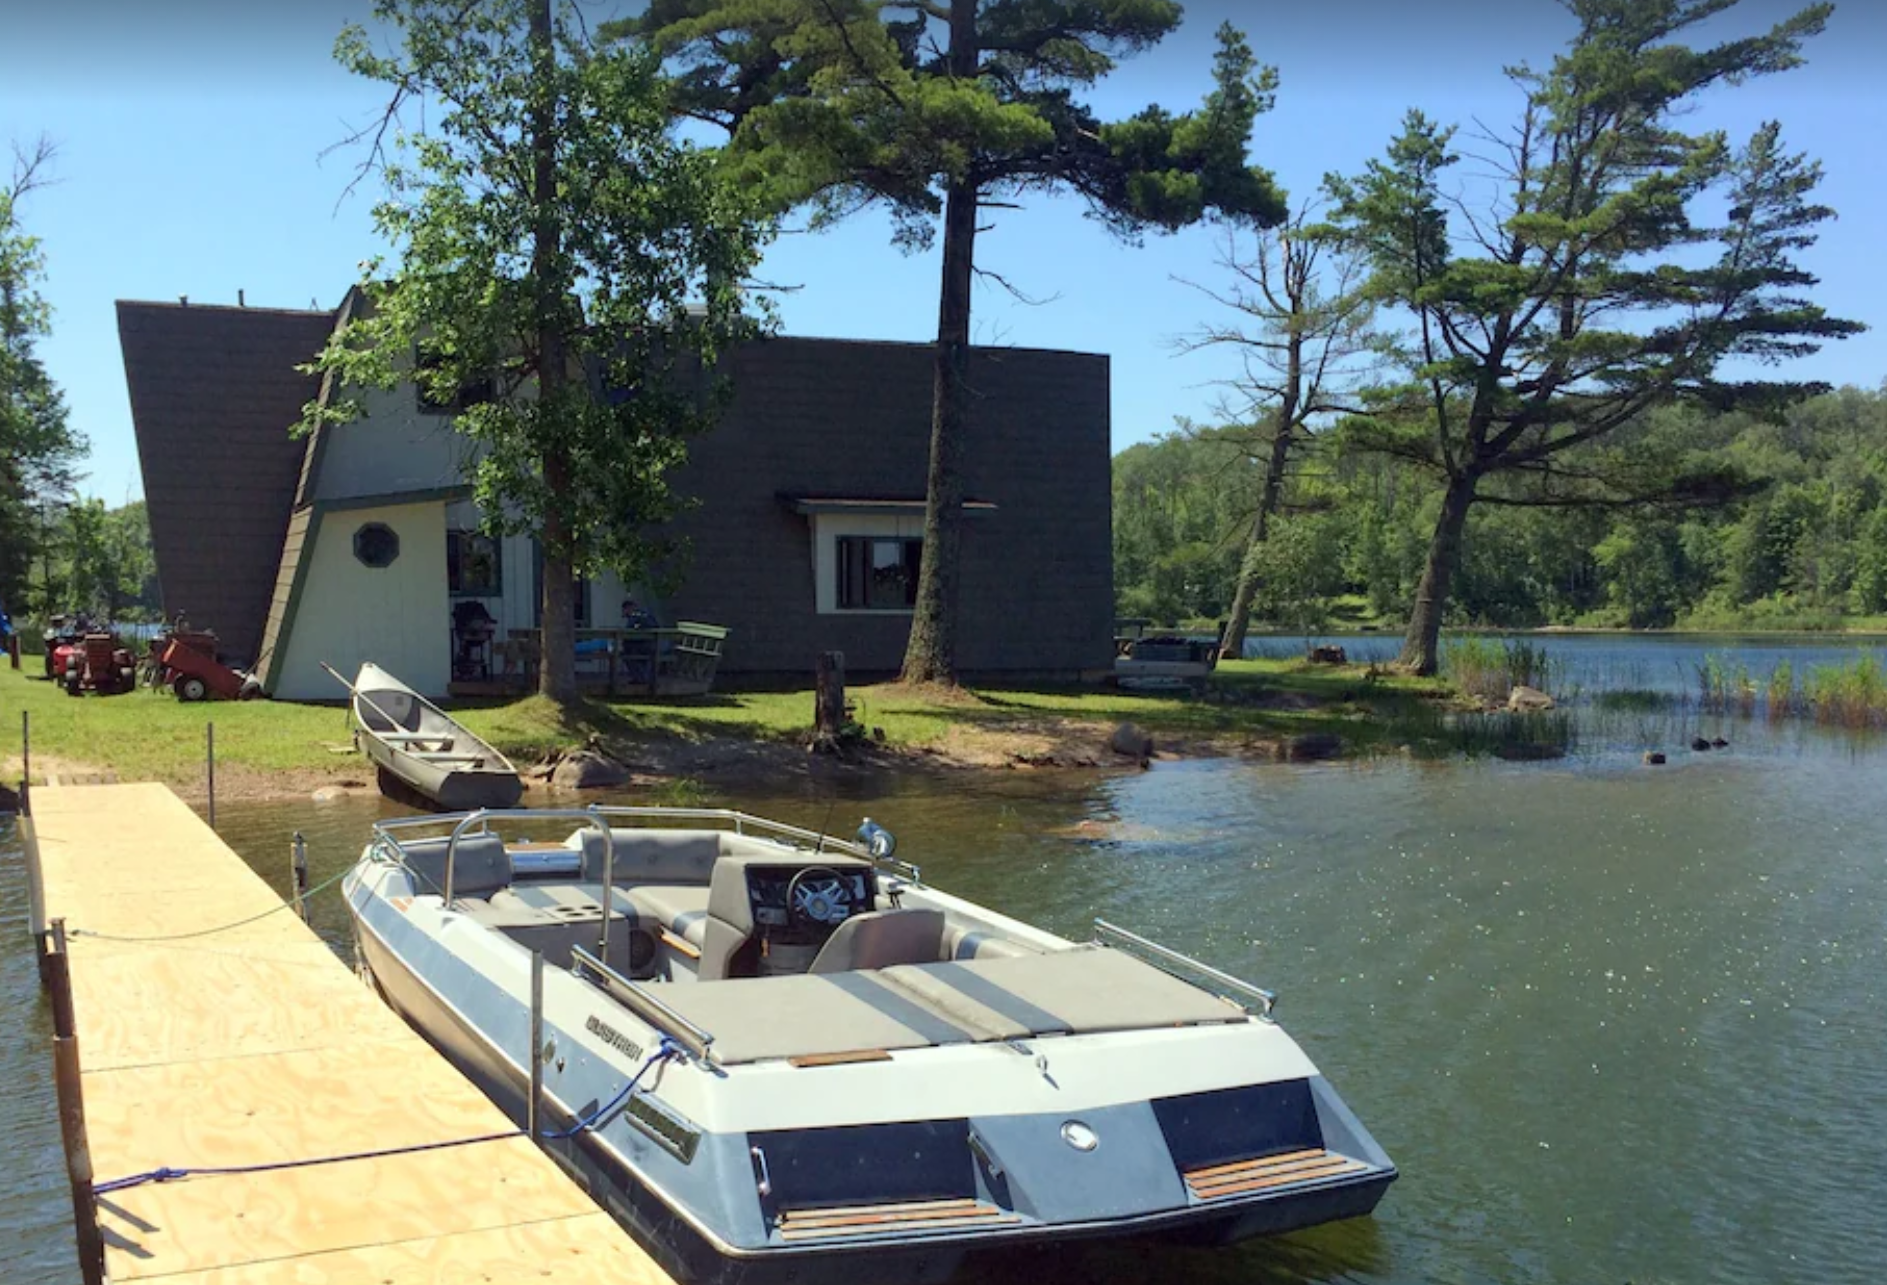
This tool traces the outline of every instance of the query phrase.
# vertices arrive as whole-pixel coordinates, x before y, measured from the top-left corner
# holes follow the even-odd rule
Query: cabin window
[[[915,607],[923,540],[914,538],[842,536],[837,538],[837,605],[840,610],[909,610]]]
[[[372,522],[359,527],[352,538],[355,558],[365,566],[375,569],[382,569],[391,565],[399,555],[399,539],[396,533],[384,523]]]
[[[426,414],[458,414],[473,406],[492,401],[495,395],[494,381],[488,377],[463,383],[452,397],[442,400],[433,392],[429,390],[425,381],[415,378],[418,410]],[[422,344],[417,346],[415,352],[415,373],[437,370],[443,363],[444,357],[438,350]]]
[[[497,597],[502,595],[502,563],[500,542],[497,538],[475,530],[449,530],[447,534],[446,555],[449,593],[459,597]]]

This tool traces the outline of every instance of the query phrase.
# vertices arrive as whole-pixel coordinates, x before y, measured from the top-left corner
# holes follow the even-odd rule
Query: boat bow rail
[[[458,842],[464,835],[489,833],[491,821],[565,821],[600,829],[605,835],[607,861],[613,857],[614,828],[648,828],[669,823],[778,841],[809,850],[815,855],[830,852],[856,857],[911,885],[923,886],[921,867],[890,855],[894,844],[888,832],[867,818],[860,829],[861,841],[852,841],[731,809],[611,806],[594,805],[584,808],[542,809],[485,809],[470,813],[389,819],[374,823],[372,845],[377,854],[404,866],[406,851],[401,840],[419,837],[417,833],[452,826],[448,843],[446,899],[450,905],[452,860]]]
[[[1131,932],[1100,918],[1093,920],[1097,943],[1124,949],[1175,977],[1201,987],[1269,1022],[1277,1001],[1277,993],[1246,981],[1140,935]]]

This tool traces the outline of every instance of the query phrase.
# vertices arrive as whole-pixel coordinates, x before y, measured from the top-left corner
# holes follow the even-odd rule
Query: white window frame
[[[921,511],[910,514],[812,514],[814,576],[817,614],[851,617],[866,616],[913,616],[914,608],[841,608],[838,604],[839,538],[923,539],[924,517]]]

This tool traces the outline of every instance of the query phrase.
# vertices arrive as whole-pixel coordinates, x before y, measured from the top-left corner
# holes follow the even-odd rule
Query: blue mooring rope
[[[343,1162],[428,1152],[527,1136],[522,1128],[464,1138],[342,1154],[332,1156],[225,1167],[160,1168],[92,1185],[95,1197],[148,1184],[171,1182],[194,1177],[242,1175],[303,1168]],[[621,1105],[653,1067],[680,1054],[683,1050],[665,1035],[657,1048],[613,1098],[566,1130],[538,1133],[541,1141],[566,1140],[591,1129]]]

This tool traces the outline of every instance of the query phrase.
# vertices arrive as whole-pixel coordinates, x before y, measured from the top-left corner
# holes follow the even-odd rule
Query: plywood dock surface
[[[66,920],[87,1119],[94,1169],[101,1182],[154,1169],[238,1167],[442,1142],[511,1130],[509,1120],[380,1002],[291,911],[263,914],[282,904],[271,889],[168,789],[154,784],[37,789],[32,798],[50,916]],[[111,1279],[185,1285],[402,1285],[553,1280],[562,1285],[670,1285],[659,1266],[527,1139],[510,1139],[266,1173],[203,1176],[109,1193],[98,1201]],[[191,933],[257,915],[264,916],[226,931],[162,943],[110,940]]]

